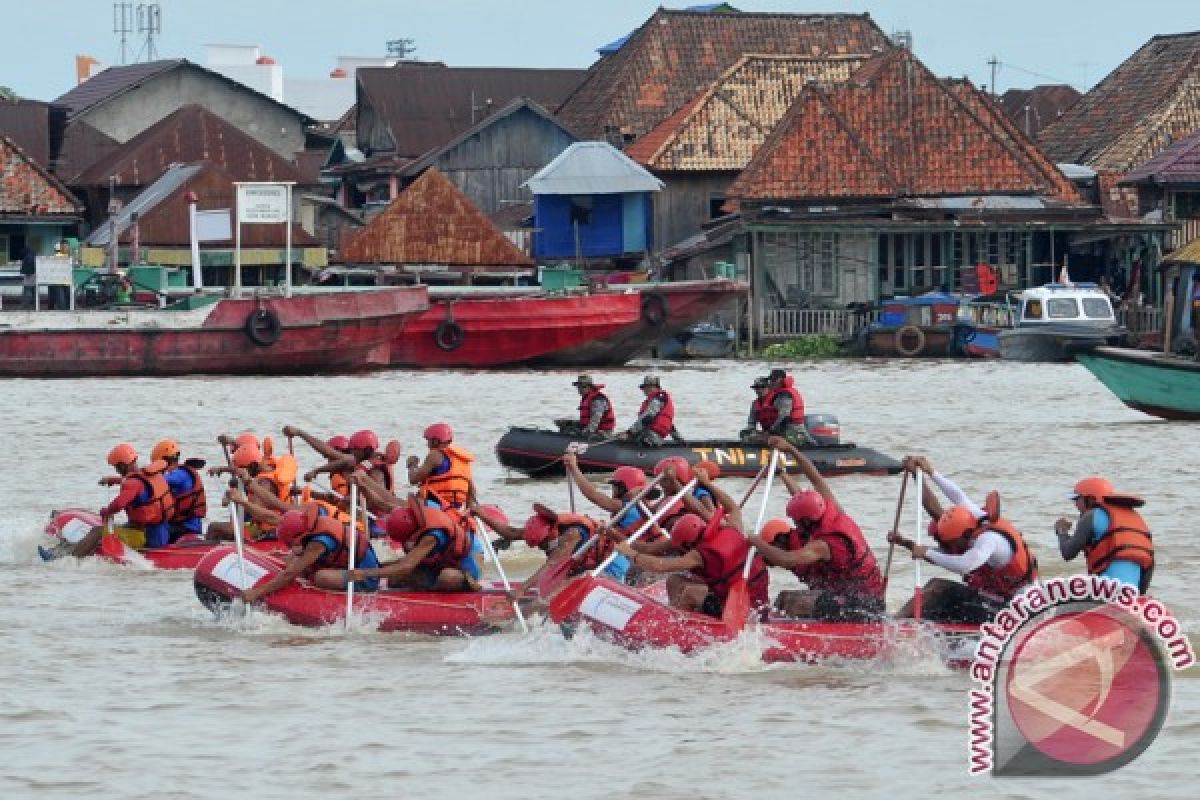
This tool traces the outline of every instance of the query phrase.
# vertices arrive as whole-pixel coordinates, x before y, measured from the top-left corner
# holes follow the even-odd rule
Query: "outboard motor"
[[[805,426],[810,437],[820,446],[834,446],[840,444],[840,425],[837,417],[833,414],[819,413],[814,413],[805,415]]]

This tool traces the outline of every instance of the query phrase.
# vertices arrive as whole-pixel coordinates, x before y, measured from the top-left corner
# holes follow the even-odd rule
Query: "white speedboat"
[[[1000,355],[1005,359],[1034,362],[1069,362],[1077,350],[1096,346],[1117,344],[1125,332],[1118,324],[1108,295],[1092,283],[1059,284],[1053,283],[1021,291],[1014,327],[999,332]]]

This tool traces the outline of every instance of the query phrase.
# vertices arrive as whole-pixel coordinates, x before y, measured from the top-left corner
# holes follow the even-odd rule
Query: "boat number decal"
[[[696,447],[691,449],[703,460],[711,460],[719,466],[726,465],[732,466],[761,465],[769,461],[771,451],[767,449],[752,450],[740,447],[726,448],[706,448]],[[788,455],[781,453],[782,462],[788,466],[795,466],[796,462]],[[846,466],[859,466],[866,462],[859,461],[854,463],[847,462]]]
[[[589,592],[580,607],[581,612],[589,618],[609,626],[617,630],[623,630],[632,616],[642,608],[641,604],[634,600],[623,595],[602,587],[596,587]]]
[[[60,533],[62,539],[69,543],[76,544],[92,529],[92,525],[81,519],[76,517],[71,519],[62,526]]]
[[[262,578],[267,575],[267,571],[250,560],[245,560],[245,581],[243,581],[242,568],[236,553],[229,553],[221,559],[212,571],[212,575],[233,587],[244,590],[252,587]]]
[[[866,463],[864,459],[838,459],[834,462],[836,467],[860,467],[865,466]]]

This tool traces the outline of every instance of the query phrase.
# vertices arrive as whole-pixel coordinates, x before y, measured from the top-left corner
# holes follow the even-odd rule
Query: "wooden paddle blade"
[[[395,440],[390,440],[385,447],[384,456],[386,463],[390,465],[395,465],[399,460],[401,453],[401,445],[399,441]]]
[[[556,512],[541,503],[535,502],[533,505],[533,509],[538,515],[543,517],[553,523],[557,523],[558,516]]]
[[[556,623],[560,623],[578,611],[580,606],[593,584],[591,576],[583,576],[566,585],[552,600],[549,607],[550,618]]]
[[[750,612],[750,602],[748,586],[745,580],[739,576],[731,587],[725,601],[722,616],[722,621],[731,635],[737,635],[744,629]]]
[[[125,544],[119,537],[111,533],[106,533],[101,537],[100,553],[105,557],[115,561],[122,562],[125,560]]]
[[[984,506],[984,512],[988,520],[995,521],[999,519],[1001,509],[999,491],[993,490],[986,495]]]

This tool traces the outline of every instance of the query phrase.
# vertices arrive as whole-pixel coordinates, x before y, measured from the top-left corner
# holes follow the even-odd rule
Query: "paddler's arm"
[[[647,572],[668,573],[699,569],[703,567],[703,559],[699,553],[694,550],[679,556],[669,556],[665,557],[649,555],[634,549],[624,542],[619,542],[614,548],[630,559],[632,564]]]
[[[571,452],[564,453],[563,460],[564,467],[567,471],[570,478],[579,489],[583,496],[596,506],[610,513],[615,513],[623,508],[624,504],[619,500],[606,494],[591,483],[578,468],[577,455]]]
[[[290,439],[295,438],[300,438],[314,450],[329,462],[336,461],[346,454],[330,446],[326,442],[299,428],[286,424],[282,429],[283,434]]]
[[[510,598],[514,601],[520,600],[530,587],[536,586],[543,575],[565,560],[570,558],[582,541],[581,535],[577,531],[569,530],[560,535],[558,544],[552,552],[548,553],[545,562],[532,574],[522,582],[521,587],[514,587]]]
[[[812,541],[800,549],[795,551],[783,549],[768,543],[756,534],[747,536],[748,541],[757,548],[768,565],[790,569],[808,566],[813,563],[829,560],[831,555],[828,545],[825,541]]]
[[[325,546],[316,541],[309,541],[299,556],[290,560],[284,569],[262,585],[243,591],[241,597],[248,604],[253,603],[261,598],[281,589],[290,584],[297,578],[316,563],[326,552]]]
[[[725,510],[725,517],[722,523],[743,531],[743,522],[740,505],[728,493],[721,488],[710,478],[705,470],[701,469],[694,472],[698,484],[710,492],[716,500],[717,504]]]
[[[468,506],[470,511],[494,532],[506,540],[519,541],[524,538],[523,528],[511,525],[491,515],[475,502]]]
[[[365,495],[369,506],[373,509],[385,513],[405,505],[404,501],[386,489],[384,485],[369,474],[355,471],[348,474],[346,478],[349,483],[357,484]]]
[[[236,490],[228,490],[225,497],[232,503],[241,506],[252,519],[269,527],[277,526],[281,515],[273,510],[251,500]]]
[[[356,469],[357,463],[352,455],[338,453],[337,457],[320,466],[306,472],[303,477],[305,482],[311,482],[318,474],[349,473]]]
[[[814,490],[829,502],[838,505],[836,495],[815,466],[802,452],[783,437],[773,436],[768,438],[768,445],[773,448],[789,455],[796,461],[800,470],[808,480]],[[790,489],[794,495],[793,483],[787,481]]]
[[[1055,530],[1058,541],[1060,552],[1064,560],[1071,561],[1082,551],[1092,536],[1093,532],[1093,520],[1096,509],[1090,509],[1080,516],[1076,522],[1073,531],[1071,531],[1071,521],[1064,517],[1056,521]]]
[[[243,481],[248,493],[253,496],[254,503],[280,513],[285,513],[297,507],[279,499],[271,488],[256,480]]]
[[[423,461],[418,461],[417,456],[410,456],[406,463],[409,483],[414,486],[419,485],[432,476],[434,471],[443,463],[446,457],[440,450],[431,450]]]
[[[106,520],[128,507],[138,496],[141,492],[141,483],[134,479],[125,479],[121,484],[120,490],[116,498],[106,506],[100,510],[100,516]]]
[[[398,560],[376,568],[358,568],[347,571],[347,583],[354,582],[368,578],[403,578],[409,576],[432,551],[437,545],[437,539],[428,532],[421,536],[414,548]]]

